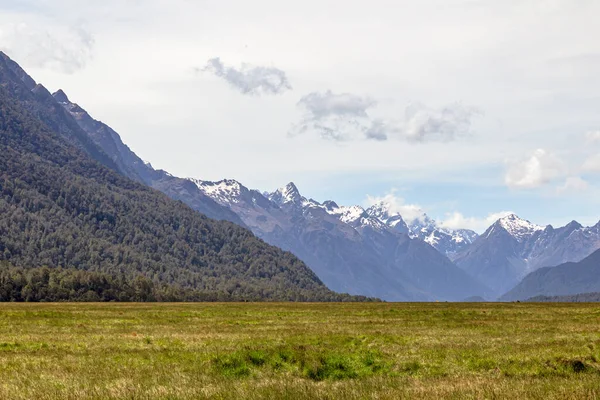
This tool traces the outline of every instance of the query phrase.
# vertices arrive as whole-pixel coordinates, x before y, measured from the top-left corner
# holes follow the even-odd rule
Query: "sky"
[[[0,0],[0,48],[51,91],[62,89],[94,117],[112,126],[140,157],[177,176],[213,180],[231,178],[262,191],[271,191],[293,180],[305,197],[366,206],[384,199],[410,219],[423,211],[448,228],[469,228],[481,232],[497,218],[511,212],[540,225],[562,226],[574,219],[588,226],[600,220],[600,32],[598,0],[433,0],[359,1],[305,0],[301,2],[182,0]]]

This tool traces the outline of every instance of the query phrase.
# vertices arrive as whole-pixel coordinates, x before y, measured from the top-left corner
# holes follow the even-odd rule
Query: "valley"
[[[35,398],[48,400],[137,399],[267,399],[278,398],[301,399],[475,399],[484,398],[507,399],[593,399],[600,397],[600,334],[598,330],[598,307],[588,304],[449,304],[445,303],[297,304],[292,303],[234,304],[213,303],[195,304],[98,304],[3,304],[0,309],[0,398],[22,400]]]

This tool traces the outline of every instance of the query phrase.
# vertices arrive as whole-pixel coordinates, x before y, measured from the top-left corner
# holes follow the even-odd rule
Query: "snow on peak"
[[[282,189],[282,195],[286,201],[294,201],[301,198],[302,197],[298,189],[294,183],[290,182],[286,187]]]
[[[409,234],[409,229],[406,223],[400,213],[395,212],[391,212],[391,208],[390,204],[382,201],[370,207],[367,211],[368,215],[379,220],[386,225],[392,228],[399,232]]]
[[[341,221],[345,223],[351,223],[359,221],[362,218],[367,218],[369,217],[365,210],[362,207],[354,205],[356,206],[339,206],[328,211],[330,214],[338,216]]]
[[[281,188],[276,191],[267,197],[272,201],[273,201],[279,205],[287,204],[304,205],[307,201],[300,193],[298,189],[294,183],[290,182],[283,188]]]
[[[497,224],[500,226],[512,236],[519,240],[519,241],[526,237],[531,235],[538,231],[543,231],[544,227],[532,223],[526,220],[520,218],[514,214],[511,214],[507,216],[498,220]]]
[[[227,179],[216,182],[198,180],[189,178],[190,182],[191,181],[205,194],[222,205],[227,204],[236,203],[240,201],[242,186],[239,182],[231,179]]]
[[[380,219],[382,222],[387,223],[387,221],[394,216],[398,216],[401,214],[395,213],[395,214],[390,212],[390,205],[387,203],[382,201],[371,206],[367,211],[370,216]]]

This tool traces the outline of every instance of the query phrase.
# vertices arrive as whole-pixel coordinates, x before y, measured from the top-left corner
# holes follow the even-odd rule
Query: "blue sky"
[[[143,158],[177,175],[214,180],[231,177],[255,189],[272,190],[294,180],[307,198],[365,205],[384,198],[409,215],[422,210],[451,228],[466,227],[482,231],[497,216],[510,211],[539,224],[561,225],[575,219],[587,225],[599,221],[600,125],[600,51],[599,2],[556,0],[488,0],[360,1],[309,0],[301,2],[254,1],[116,0],[94,1],[56,0],[0,1],[0,47],[51,90],[64,89],[71,98],[120,133],[126,143]]]

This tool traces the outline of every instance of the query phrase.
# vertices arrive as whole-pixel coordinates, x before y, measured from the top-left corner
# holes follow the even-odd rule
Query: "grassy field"
[[[502,399],[600,399],[600,306],[590,304],[182,304],[6,304],[0,304],[0,399],[261,399],[274,398],[297,399],[397,399],[401,398]]]

